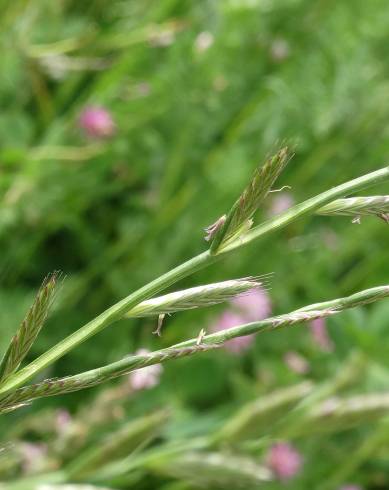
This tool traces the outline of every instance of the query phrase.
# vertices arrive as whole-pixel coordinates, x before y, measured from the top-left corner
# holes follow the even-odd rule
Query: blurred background
[[[388,4],[383,0],[225,0],[221,1],[127,0],[80,2],[69,0],[2,0],[0,22],[0,353],[6,347],[44,277],[55,269],[66,275],[51,317],[30,354],[30,361],[114,303],[170,268],[206,249],[203,229],[228,210],[256,168],[283,140],[296,145],[296,154],[278,183],[291,188],[272,195],[257,215],[258,222],[330,187],[386,165],[389,147]],[[327,321],[269,333],[226,349],[172,362],[143,374],[73,394],[37,401],[31,406],[0,418],[0,488],[59,488],[66,483],[109,488],[188,490],[200,488],[389,489],[388,355],[389,341],[389,302],[384,302],[346,312]],[[263,318],[388,282],[387,250],[388,228],[383,221],[369,217],[354,225],[349,218],[310,217],[266,238],[183,281],[175,288],[273,272],[268,290],[261,290],[253,304],[220,306],[167,317],[161,339],[152,335],[157,320],[121,320],[56,362],[42,377],[64,376],[103,365],[141,349],[156,349],[221,326],[231,326],[248,312]],[[272,430],[299,399],[322,386],[331,386],[329,399],[294,429]],[[354,416],[335,407],[338,401],[351,398]],[[381,401],[368,410],[364,401],[369,396]],[[339,384],[337,375],[346,372],[347,381]],[[387,194],[383,185],[369,192]]]

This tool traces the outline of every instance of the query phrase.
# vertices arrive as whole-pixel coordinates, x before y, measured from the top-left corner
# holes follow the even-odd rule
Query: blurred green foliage
[[[38,355],[128,293],[205,248],[202,230],[229,209],[258,163],[283,139],[296,144],[296,155],[281,178],[296,202],[387,163],[389,104],[387,27],[389,23],[389,6],[384,0],[328,0],[183,0],[95,0],[91,2],[36,0],[2,0],[0,22],[0,248],[0,350],[4,349],[42,279],[50,270],[61,269],[67,276],[53,314],[30,355]],[[349,311],[327,322],[337,349],[330,354],[317,351],[303,327],[260,335],[253,350],[241,358],[217,352],[167,365],[159,387],[138,397],[139,411],[177,405],[196,428],[271,389],[296,382],[301,377],[287,369],[282,360],[286,350],[297,350],[309,359],[312,379],[323,380],[332,376],[352,349],[360,350],[372,361],[369,375],[359,381],[359,391],[386,388],[388,380],[389,304],[384,302],[365,310]],[[316,217],[302,220],[181,283],[188,286],[235,277],[274,272],[270,293],[275,313],[389,282],[386,249],[388,228],[376,218],[365,218],[359,227],[346,218]],[[107,363],[142,347],[157,347],[196,334],[216,316],[220,308],[186,313],[167,318],[162,340],[152,337],[153,321],[120,321],[56,363],[46,376],[71,374]],[[307,443],[311,469],[295,488],[315,488],[328,472],[317,449],[347,459],[347,448],[364,441],[365,431],[348,432],[339,451],[337,438]],[[91,104],[107,108],[117,125],[114,137],[99,141],[88,139],[77,124],[80,112]],[[370,463],[354,477],[374,489],[387,488],[389,468],[387,463]],[[55,405],[77,409],[98,390],[35,403],[27,413]],[[4,417],[0,424],[20,423],[26,411]],[[260,220],[269,213],[270,205],[259,213]],[[138,411],[128,411],[129,420]]]

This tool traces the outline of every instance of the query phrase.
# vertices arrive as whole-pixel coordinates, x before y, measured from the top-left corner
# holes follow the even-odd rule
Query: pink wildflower
[[[293,371],[298,374],[306,374],[310,369],[308,361],[302,356],[298,353],[294,351],[288,351],[284,356],[284,361],[291,371]]]
[[[46,445],[42,443],[36,443],[22,442],[19,447],[19,449],[23,459],[22,464],[23,472],[28,474],[29,473],[33,473],[41,471],[45,464],[48,450]]]
[[[115,130],[115,124],[110,113],[105,109],[101,107],[95,106],[91,106],[83,109],[79,117],[79,126],[85,131],[86,135],[92,138],[98,139],[110,137],[114,134]]]
[[[334,348],[334,344],[330,338],[326,327],[326,323],[324,318],[318,318],[309,323],[313,341],[320,349],[327,352],[331,352]]]
[[[231,328],[246,323],[246,319],[239,315],[234,312],[227,310],[221,315],[215,325],[211,329],[213,332]],[[230,351],[231,353],[238,354],[248,349],[251,345],[254,339],[254,335],[247,335],[249,336],[240,337],[229,340],[225,344],[226,349]]]
[[[211,328],[213,332],[231,328],[236,326],[266,318],[271,312],[271,305],[269,297],[264,289],[254,289],[248,293],[238,296],[231,301],[232,308],[225,311]],[[254,339],[254,334],[228,340],[225,344],[226,349],[235,354],[242,353],[250,347]]]
[[[265,289],[261,288],[256,288],[247,293],[238,296],[231,301],[232,305],[237,309],[246,322],[257,321],[265,318],[269,316],[271,312],[271,304],[270,299]]]
[[[300,454],[293,446],[286,442],[280,442],[275,444],[271,447],[267,456],[267,463],[274,475],[276,477],[280,480],[285,481],[289,480],[295,476],[299,472],[302,465],[302,458]]]
[[[270,217],[277,215],[287,210],[294,205],[294,200],[292,196],[289,192],[280,192],[275,194],[271,202],[270,208],[268,213]]]
[[[56,430],[59,434],[63,434],[67,433],[72,423],[72,418],[70,414],[67,410],[63,409],[59,409],[56,413],[55,418],[55,424]]]
[[[155,386],[159,383],[159,379],[163,370],[162,364],[156,364],[154,365],[148,366],[134,371],[129,374],[129,381],[132,389],[136,391],[144,389],[149,389]],[[136,355],[144,355],[150,352],[145,349],[139,349],[136,353]]]
[[[357,485],[349,484],[347,484],[340,487],[339,490],[363,490],[361,486]]]

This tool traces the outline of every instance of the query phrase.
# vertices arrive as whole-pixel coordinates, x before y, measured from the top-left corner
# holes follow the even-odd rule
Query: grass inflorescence
[[[364,290],[349,296],[307,306],[292,312],[208,334],[202,329],[198,337],[149,354],[130,356],[111,364],[76,375],[59,379],[48,379],[34,385],[25,384],[43,369],[102,329],[123,317],[157,316],[161,319],[165,314],[212,305],[229,300],[236,296],[262,286],[261,278],[252,277],[199,286],[153,298],[154,293],[162,290],[182,278],[215,261],[215,251],[220,244],[232,243],[235,249],[273,229],[290,223],[304,214],[324,209],[324,214],[336,210],[354,208],[347,201],[336,199],[340,194],[349,193],[389,178],[389,167],[377,171],[339,186],[294,207],[274,218],[274,226],[271,221],[248,232],[238,231],[247,224],[270,191],[274,182],[290,158],[288,150],[284,148],[271,157],[256,173],[217,231],[208,251],[196,257],[158,278],[113,306],[69,337],[58,344],[21,370],[17,370],[39,332],[52,301],[56,282],[56,275],[49,277],[40,290],[34,303],[10,345],[2,362],[3,375],[0,385],[0,406],[3,411],[38,398],[75,391],[89,387],[140,368],[184,356],[196,354],[216,347],[231,339],[311,321],[334,315],[344,310],[373,302],[389,296],[389,286],[382,286]],[[230,241],[239,234],[239,239]]]

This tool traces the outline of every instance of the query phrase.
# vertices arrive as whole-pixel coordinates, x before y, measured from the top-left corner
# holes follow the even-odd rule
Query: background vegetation
[[[290,187],[289,196],[297,202],[344,181],[387,164],[389,100],[387,31],[389,8],[384,0],[327,1],[317,0],[132,1],[2,0],[0,20],[1,69],[0,84],[0,351],[4,349],[46,273],[59,268],[67,275],[55,308],[30,357],[35,357],[128,293],[205,248],[203,228],[223,214],[238,195],[255,167],[283,139],[296,143],[296,154],[279,182]],[[18,452],[0,453],[0,479],[15,483],[17,478],[64,469],[67,481],[94,482],[95,469],[103,462],[121,461],[120,469],[95,483],[117,488],[240,488],[231,475],[221,482],[217,480],[247,455],[262,465],[267,442],[226,453],[217,474],[199,483],[194,475],[206,472],[199,462],[183,464],[168,456],[130,472],[131,461],[121,458],[142,451],[137,440],[98,457],[88,471],[71,469],[109,434],[128,433],[127,424],[153,413],[154,447],[215,432],[246,403],[308,378],[318,384],[332,379],[354,355],[365,361],[348,388],[351,394],[383,391],[388,388],[389,302],[383,302],[368,308],[346,312],[327,322],[334,349],[329,353],[314,343],[307,327],[262,334],[248,351],[237,356],[223,350],[166,365],[156,388],[119,396],[120,402],[88,425],[93,407],[101,407],[101,390],[95,389],[34,403],[30,408],[0,418],[2,444],[11,441],[35,449],[48,445],[41,467],[30,469]],[[352,224],[349,218],[308,218],[181,282],[183,287],[219,280],[274,272],[269,291],[274,314],[388,282],[387,252],[388,226],[374,217],[363,219],[361,225]],[[296,436],[294,443],[305,460],[301,472],[287,486],[296,489],[319,488],[330,476],[334,489],[348,481],[373,490],[389,488],[388,423],[382,418],[379,425],[370,420],[354,429]],[[154,320],[120,321],[56,363],[46,377],[75,373],[112,361],[141,348],[157,348],[196,334],[214,320],[223,308],[177,314],[167,319],[163,338],[152,336]],[[115,131],[110,138],[88,138],[78,119],[87,106],[103,106],[115,121]],[[84,437],[78,445],[56,433],[54,421],[67,409]],[[298,352],[309,364],[309,372],[299,375],[283,362],[287,351]],[[351,454],[364,445],[373,447],[343,475]],[[256,488],[253,482],[237,475],[242,488]],[[284,488],[279,480],[263,487]],[[272,211],[271,199],[261,217]]]

